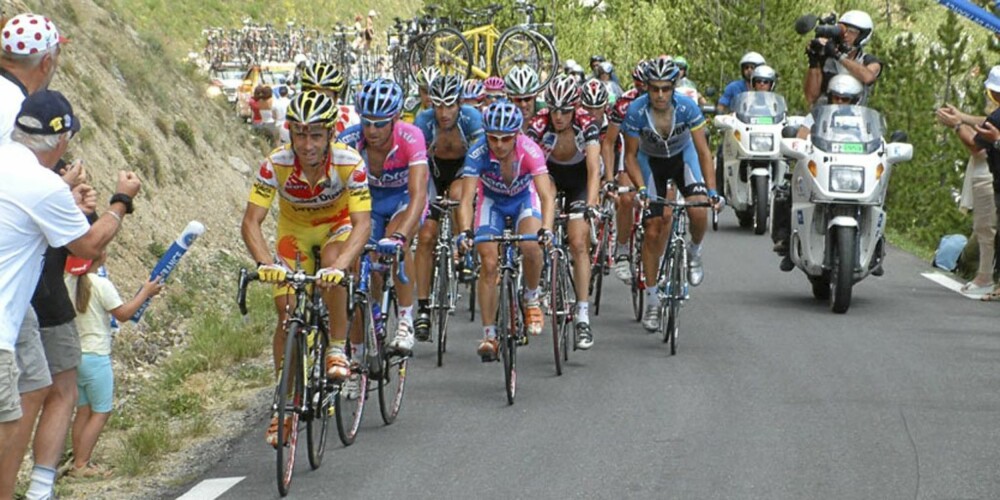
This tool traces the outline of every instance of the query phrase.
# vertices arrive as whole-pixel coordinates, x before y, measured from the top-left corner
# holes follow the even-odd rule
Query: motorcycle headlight
[[[772,134],[758,133],[750,133],[750,150],[755,152],[760,151],[772,151],[774,143]]]
[[[832,166],[830,170],[830,190],[834,192],[855,193],[861,193],[864,189],[864,169],[860,167],[836,166]]]

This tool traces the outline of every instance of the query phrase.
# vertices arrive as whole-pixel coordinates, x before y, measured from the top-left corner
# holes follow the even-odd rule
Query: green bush
[[[183,141],[192,151],[196,151],[196,145],[194,132],[188,123],[182,120],[179,120],[174,122],[174,134]]]

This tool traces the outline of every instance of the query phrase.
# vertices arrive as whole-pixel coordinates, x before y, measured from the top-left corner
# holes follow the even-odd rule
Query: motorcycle
[[[814,298],[828,300],[834,313],[845,313],[850,306],[853,286],[875,270],[880,270],[885,254],[885,231],[886,217],[884,205],[893,165],[912,159],[913,145],[904,142],[906,137],[900,132],[895,133],[888,144],[883,138],[884,120],[877,111],[857,105],[827,105],[814,108],[813,115],[815,119],[809,139],[792,138],[794,131],[784,133],[780,148],[783,155],[796,161],[791,176],[791,236],[789,242],[789,256],[794,264],[805,273],[811,284]]]
[[[781,182],[788,167],[780,151],[781,130],[787,123],[787,106],[783,96],[770,92],[743,92],[736,97],[732,105],[733,113],[715,116],[713,122],[724,136],[717,160],[717,182],[720,192],[735,211],[741,227],[753,226],[755,234],[765,234],[770,212],[772,190],[776,182]]]

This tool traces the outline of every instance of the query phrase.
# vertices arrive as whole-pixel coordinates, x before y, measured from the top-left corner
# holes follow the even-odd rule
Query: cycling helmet
[[[526,65],[519,65],[510,70],[505,79],[505,85],[508,93],[513,96],[519,96],[532,95],[538,92],[540,85],[538,74],[530,67]]]
[[[330,90],[339,93],[345,88],[345,80],[341,73],[332,64],[320,62],[304,67],[301,73],[301,85],[303,90],[316,89]]]
[[[756,52],[751,51],[744,54],[740,60],[739,65],[741,68],[745,65],[751,64],[755,66],[766,64],[764,57],[760,54]]]
[[[638,62],[632,73],[632,77],[633,81],[641,82],[645,80],[645,69],[647,62],[644,58]]]
[[[679,75],[679,69],[671,58],[661,56],[661,57],[651,60],[645,66],[645,81],[668,81],[675,82]]]
[[[578,65],[575,60],[571,59],[568,59],[564,62],[563,67],[566,72],[568,72],[572,70],[574,66],[578,66]]]
[[[356,94],[356,110],[360,116],[379,118],[387,118],[392,117],[399,113],[402,107],[404,97],[402,89],[399,85],[390,80],[381,78],[363,83],[361,91]]]
[[[505,91],[505,83],[503,79],[499,77],[495,76],[491,76],[485,80],[484,85],[483,83],[485,92],[490,93],[501,93]]]
[[[545,102],[551,108],[557,109],[574,107],[580,103],[581,99],[579,86],[575,77],[567,75],[557,75],[545,90]]]
[[[772,83],[772,91],[774,90],[774,86],[776,83],[776,73],[774,69],[767,65],[759,65],[753,71],[751,77],[751,85],[759,81],[766,81]]]
[[[483,115],[484,121],[484,129],[486,133],[511,133],[520,131],[523,121],[523,116],[519,108],[508,101],[498,101],[489,105],[486,109]]]
[[[461,95],[461,79],[456,75],[446,75],[435,78],[431,83],[428,89],[429,98],[434,105],[443,106],[450,106],[458,102]]]
[[[432,81],[441,74],[440,70],[435,66],[431,66],[421,69],[416,76],[416,80],[418,88],[427,89]]]
[[[870,41],[873,31],[873,23],[871,17],[865,12],[857,10],[852,10],[843,14],[839,19],[839,23],[858,29],[860,33],[855,43],[856,46],[861,47],[865,45]]]
[[[467,79],[462,86],[462,99],[473,100],[481,100],[484,96],[484,86],[482,81],[478,79]]]
[[[603,62],[598,65],[599,73],[608,74],[612,74],[614,70],[613,64],[609,62]]]
[[[602,63],[606,61],[606,60],[603,56],[599,55],[593,55],[590,59],[590,65],[593,66],[595,62],[600,63]]]
[[[674,58],[674,63],[681,69],[687,71],[689,70],[689,65],[686,59],[682,56],[678,56]]]
[[[850,99],[851,104],[856,104],[860,101],[864,89],[862,84],[855,77],[844,74],[834,76],[830,81],[827,89],[827,93],[830,97],[835,96]]]
[[[602,108],[608,105],[609,97],[609,93],[605,84],[597,79],[591,79],[583,84],[581,100],[583,106],[591,108]]]
[[[320,124],[326,128],[333,127],[339,116],[339,107],[335,105],[332,99],[326,95],[315,90],[308,90],[299,94],[290,102],[286,112],[286,121],[292,124]]]

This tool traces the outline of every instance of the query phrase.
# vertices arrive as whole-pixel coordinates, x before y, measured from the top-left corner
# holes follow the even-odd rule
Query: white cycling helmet
[[[758,81],[766,81],[771,82],[771,89],[773,92],[776,85],[776,71],[771,67],[765,64],[758,66],[753,70],[751,77],[751,85]]]
[[[851,27],[858,29],[860,33],[855,43],[856,46],[861,47],[865,45],[870,41],[873,31],[874,26],[871,17],[865,12],[857,10],[852,10],[843,14],[840,18],[838,22]]]
[[[739,65],[741,67],[748,64],[753,64],[754,66],[758,66],[766,64],[766,62],[763,56],[757,52],[750,51],[744,54],[740,60]]]
[[[850,75],[844,74],[833,76],[828,84],[827,91],[828,96],[835,96],[848,98],[852,104],[857,104],[861,99],[864,88],[860,81]]]

